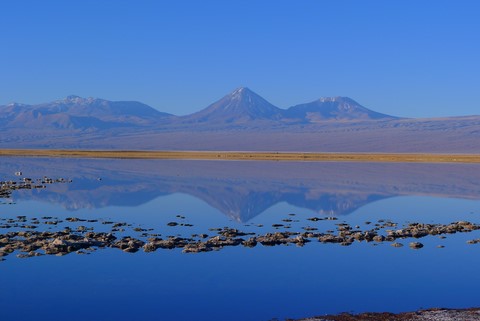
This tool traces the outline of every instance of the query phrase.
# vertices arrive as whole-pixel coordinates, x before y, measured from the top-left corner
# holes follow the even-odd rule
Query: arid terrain
[[[426,163],[480,163],[480,154],[437,154],[415,153],[317,153],[271,152],[243,152],[221,151],[145,151],[123,150],[63,150],[41,149],[1,149],[0,156],[22,156],[45,157],[67,157],[90,158],[108,158],[131,159],[162,159],[223,160],[255,160],[278,161],[314,161],[365,162],[403,162]]]

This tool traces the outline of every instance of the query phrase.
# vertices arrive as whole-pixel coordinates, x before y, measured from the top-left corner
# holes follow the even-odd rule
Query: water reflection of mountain
[[[42,191],[19,191],[14,194],[14,198],[40,200],[60,204],[70,210],[111,206],[137,206],[163,195],[185,193],[201,199],[233,219],[247,221],[279,202],[286,202],[295,206],[313,210],[321,214],[338,215],[348,214],[373,201],[400,195],[419,195],[474,199],[480,199],[480,166],[473,164],[424,164],[364,163],[264,162],[213,161],[130,160],[18,158],[3,158],[0,167],[0,174],[7,179],[20,169],[26,175],[33,177],[49,176],[71,178],[72,184],[55,184]]]

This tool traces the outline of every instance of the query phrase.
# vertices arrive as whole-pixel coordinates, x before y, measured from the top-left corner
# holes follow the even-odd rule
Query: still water
[[[0,265],[0,320],[264,320],[294,318],[340,312],[385,311],[396,312],[435,307],[464,307],[479,306],[480,266],[480,244],[468,245],[466,241],[480,238],[480,231],[450,235],[444,239],[434,236],[422,237],[423,249],[411,250],[406,239],[401,241],[407,246],[395,248],[388,242],[355,243],[349,246],[311,242],[302,247],[282,246],[230,247],[208,253],[186,254],[178,250],[158,250],[152,253],[125,253],[117,249],[99,249],[89,255],[44,256],[22,259],[10,254]],[[60,220],[70,217],[101,220],[95,228],[106,229],[102,221],[127,222],[163,235],[189,235],[195,233],[211,233],[210,228],[230,227],[258,233],[274,232],[273,224],[289,225],[290,231],[301,231],[306,226],[328,231],[343,222],[365,228],[367,223],[388,220],[402,224],[413,222],[446,224],[462,220],[480,224],[480,165],[273,162],[52,159],[40,158],[1,158],[0,180],[16,179],[14,172],[22,171],[24,176],[35,178],[46,176],[72,179],[71,183],[49,185],[44,189],[14,191],[10,199],[0,199],[0,214],[2,218],[55,216]],[[334,221],[313,222],[306,219],[314,216],[338,218]],[[167,226],[169,222],[185,222],[187,226]],[[59,229],[63,227],[43,225],[43,229]],[[75,228],[79,223],[61,223]],[[282,220],[293,219],[287,224]]]

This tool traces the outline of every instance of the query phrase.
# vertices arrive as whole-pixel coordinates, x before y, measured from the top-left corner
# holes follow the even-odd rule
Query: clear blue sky
[[[246,86],[281,108],[314,100],[322,96],[347,96],[376,111],[402,116],[417,117],[480,114],[480,1],[451,1],[319,0],[300,0],[184,1],[60,0],[30,1],[0,1],[0,105],[12,102],[37,103],[55,100],[71,94],[117,100],[139,100],[167,113],[184,114],[199,110],[239,86]]]

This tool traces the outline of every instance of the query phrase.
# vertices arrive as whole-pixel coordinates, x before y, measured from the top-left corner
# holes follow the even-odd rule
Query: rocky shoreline
[[[436,236],[442,239],[448,234],[467,233],[480,229],[480,225],[465,221],[460,221],[447,224],[435,224],[411,223],[399,228],[398,223],[382,220],[377,223],[365,222],[374,226],[370,229],[363,230],[356,226],[352,226],[346,223],[336,223],[336,229],[319,232],[317,227],[302,227],[303,231],[280,231],[280,227],[289,227],[282,224],[273,224],[272,228],[278,231],[265,233],[246,232],[233,228],[210,228],[207,234],[192,234],[188,237],[173,235],[163,237],[152,229],[147,229],[133,226],[124,222],[103,221],[71,217],[64,220],[54,217],[28,218],[24,215],[13,218],[0,218],[0,230],[9,231],[0,235],[0,260],[15,252],[19,258],[25,258],[46,255],[65,255],[70,253],[85,254],[104,248],[116,248],[125,252],[134,253],[139,251],[152,252],[163,249],[180,249],[185,253],[195,253],[215,251],[232,246],[241,246],[252,248],[260,245],[264,246],[291,245],[301,246],[314,241],[323,244],[336,244],[347,247],[355,242],[361,242],[377,244],[388,243],[394,248],[403,247],[405,242],[412,249],[419,250],[425,245],[417,240],[429,236]],[[185,223],[168,222],[166,229],[177,226],[193,226]],[[333,217],[321,218],[313,217],[308,221],[337,220]],[[480,239],[470,239],[467,244],[479,244]],[[99,231],[99,226],[106,227],[107,231]],[[53,231],[51,226],[57,226],[61,230]],[[48,226],[47,230],[41,231],[43,226]],[[126,234],[140,234],[135,237]],[[63,226],[66,224],[75,226]]]
[[[368,313],[354,314],[344,313],[336,315],[330,315],[299,319],[289,319],[286,321],[475,321],[480,320],[480,308],[456,309],[444,309],[439,308],[435,309],[429,309],[412,312],[407,312],[395,314],[386,312],[380,313]]]

